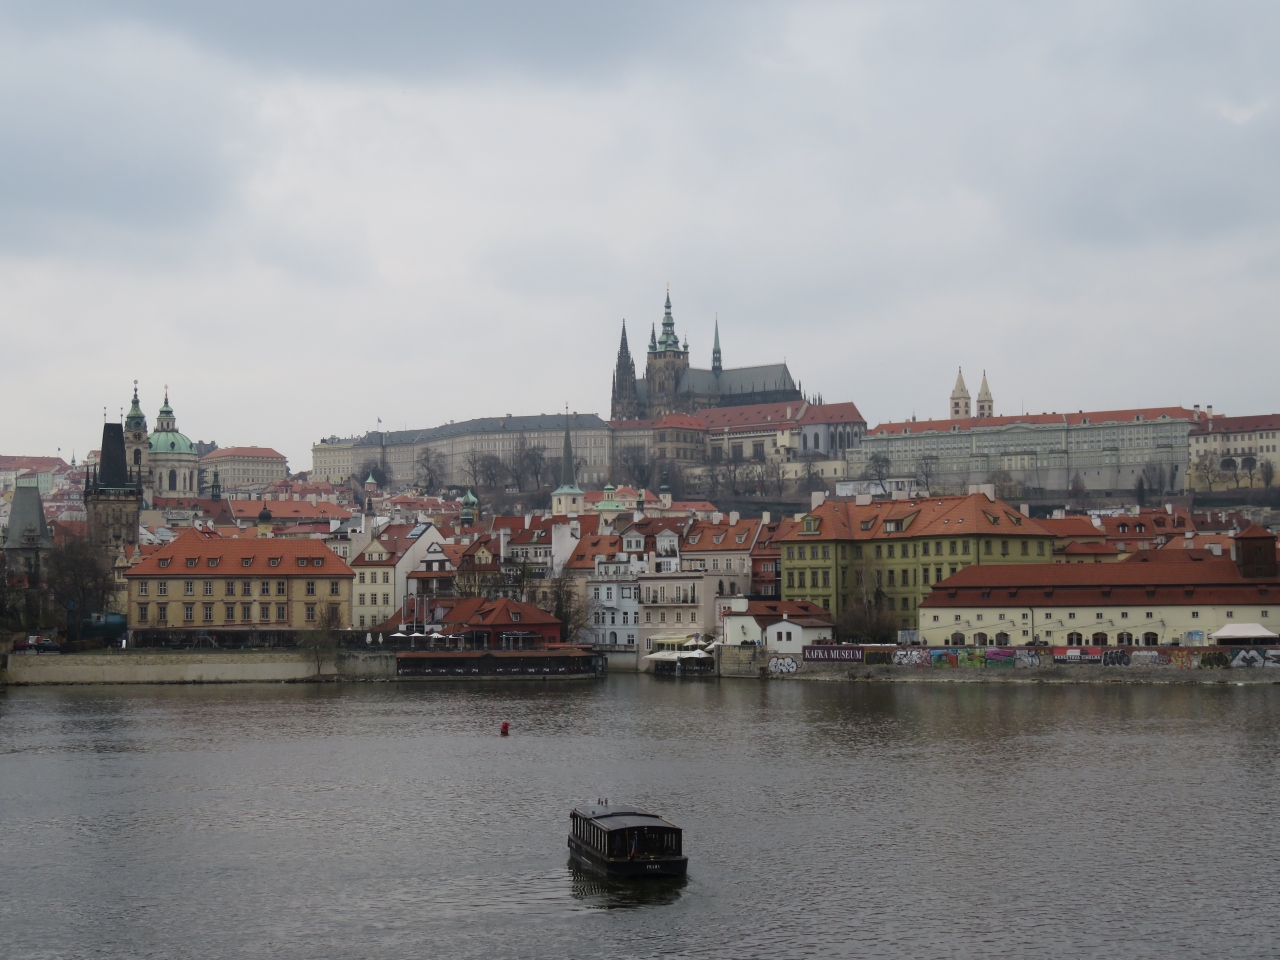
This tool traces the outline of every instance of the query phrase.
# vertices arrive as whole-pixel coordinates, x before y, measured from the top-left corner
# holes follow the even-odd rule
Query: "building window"
[[[203,596],[213,596],[213,581],[203,581]]]
[[[157,621],[161,623],[167,623],[167,604],[157,604]]]
[[[662,610],[659,614],[659,623],[666,623],[666,612]]]
[[[1192,619],[1198,619],[1199,615],[1199,611],[1192,611],[1191,614]]]
[[[194,581],[184,581],[184,595],[189,596],[194,595]]]
[[[1045,545],[1044,541],[1037,541],[1037,556],[1045,556]]]
[[[314,622],[316,618],[316,608],[315,604],[306,604],[306,620],[310,622]]]
[[[214,618],[213,614],[214,606],[213,604],[204,604],[202,612],[204,622],[212,622]]]
[[[1023,539],[1020,543],[1020,554],[1023,556],[1029,556],[1029,542]]]
[[[359,626],[362,628],[366,626],[366,619],[364,615],[359,615]]]
[[[286,581],[276,581],[276,596],[286,596]]]
[[[382,576],[382,584],[389,584],[389,571],[383,571]]]
[[[276,606],[276,621],[283,621],[287,619],[287,606],[282,604]]]
[[[993,551],[992,550],[992,541],[988,539],[984,541],[984,553],[987,555],[991,555]]]
[[[306,581],[306,585],[305,592],[307,596],[314,596],[316,592],[316,586],[315,581]]]
[[[184,604],[184,622],[194,622],[194,604]]]
[[[803,589],[806,585],[806,575],[804,570],[799,570],[801,571],[797,571],[798,581],[798,588]]]
[[[235,619],[235,614],[236,608],[234,604],[226,604],[224,610],[224,620],[227,622],[233,622]]]
[[[390,595],[385,592],[382,596],[382,604],[385,606],[390,604]]]
[[[331,581],[329,584],[329,596],[338,596],[340,592],[339,587],[339,581]]]
[[[949,542],[949,555],[957,555],[957,542],[953,540]]]
[[[149,585],[147,581],[140,581],[138,587],[138,596],[148,596],[149,590]]]
[[[148,620],[149,610],[149,604],[143,603],[138,605],[138,618],[140,622],[145,622]]]
[[[260,620],[267,621],[270,619],[270,604],[262,603],[259,610]]]
[[[363,585],[366,582],[365,577],[366,576],[364,572],[360,572],[358,575],[358,583]]]
[[[261,581],[260,586],[260,596],[270,596],[270,581]]]

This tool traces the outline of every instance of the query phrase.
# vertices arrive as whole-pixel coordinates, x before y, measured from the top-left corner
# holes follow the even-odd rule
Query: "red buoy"
[[[509,736],[509,723],[505,721],[501,723],[500,734],[502,736]]]

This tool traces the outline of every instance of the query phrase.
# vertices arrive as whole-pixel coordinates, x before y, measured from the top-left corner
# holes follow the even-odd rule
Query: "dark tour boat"
[[[687,857],[682,854],[682,830],[663,818],[633,805],[606,803],[576,807],[571,814],[571,831],[567,841],[573,858],[585,867],[609,876],[624,877],[657,876],[685,876],[687,869]]]

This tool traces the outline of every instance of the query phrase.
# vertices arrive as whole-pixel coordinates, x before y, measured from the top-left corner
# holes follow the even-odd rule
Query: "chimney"
[[[767,525],[771,523],[771,515],[770,511],[762,511],[761,519],[762,524]]]
[[[873,500],[873,495],[869,493],[855,494],[855,505],[860,506],[867,506],[871,504]]]
[[[499,529],[499,560],[504,562],[507,558],[507,554],[510,531],[505,526]]]
[[[826,495],[825,491],[813,491],[811,494],[811,504],[810,509],[811,511],[815,510],[825,502]]]
[[[717,511],[712,514],[710,518],[710,522],[715,525],[719,525],[723,518],[723,514]]]
[[[1030,508],[1028,503],[1023,503],[1019,505],[1019,510],[1022,515],[1029,518],[1030,516]]]
[[[1213,405],[1207,405],[1206,410],[1208,420],[1211,425],[1213,416]]]
[[[728,521],[730,526],[735,526],[739,523],[740,515],[738,511],[730,511]]]

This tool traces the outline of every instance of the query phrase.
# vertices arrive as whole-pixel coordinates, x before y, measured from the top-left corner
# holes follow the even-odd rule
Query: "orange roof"
[[[249,446],[239,446],[241,447],[218,448],[204,455],[200,460],[205,461],[211,461],[234,458],[249,458],[260,459],[267,458],[285,461],[287,457],[272,448]]]
[[[1152,607],[1156,605],[1201,605],[1217,603],[1275,603],[1280,601],[1280,580],[1245,580],[1235,562],[1228,559],[1212,558],[1191,563],[1135,562],[1092,564],[1011,564],[975,565],[962,569],[936,585],[921,607],[974,606],[1059,607],[1078,605]]]
[[[1010,505],[1000,500],[990,501],[983,493],[916,500],[876,501],[865,506],[851,501],[828,500],[806,516],[818,518],[818,533],[804,534],[802,525],[796,525],[783,539],[792,542],[811,540],[858,540],[908,538],[927,536],[1050,536],[1049,532],[1032,519],[1024,516]],[[895,529],[885,529],[891,523]]]
[[[833,624],[833,618],[829,611],[809,601],[780,601],[748,601],[745,615],[752,616],[763,626],[782,621],[784,613],[789,621],[797,618],[816,619],[826,624]],[[724,616],[742,616],[744,612],[726,611]]]
[[[1062,518],[1048,518],[1036,520],[1038,524],[1058,539],[1075,538],[1101,538],[1106,535],[1102,529],[1094,525],[1090,518],[1086,516],[1074,516]]]
[[[679,413],[671,413],[653,423],[654,428],[662,428],[685,429],[700,431],[705,430],[705,423],[702,417]]]
[[[612,557],[623,551],[623,538],[619,535],[588,536],[582,538],[565,566],[572,569],[594,569],[596,558],[600,556]]]
[[[717,511],[717,506],[709,501],[673,501],[670,508],[672,510],[683,512],[691,511],[713,513]]]
[[[864,418],[852,402],[844,403],[809,405],[799,420],[801,425],[838,423],[865,423]]]
[[[1114,545],[1103,542],[1092,542],[1086,543],[1070,542],[1060,552],[1066,555],[1116,555],[1117,551]]]
[[[710,521],[695,521],[687,533],[682,546],[682,552],[696,554],[701,553],[750,551],[761,524],[760,518],[739,519],[737,524],[731,525],[726,522],[716,524]]]
[[[805,406],[804,401],[737,407],[716,408],[703,411],[702,418],[708,431],[725,431],[737,427],[760,427],[768,425],[772,427],[793,424],[803,415]]]
[[[1162,510],[1142,510],[1136,515],[1102,516],[1098,518],[1103,532],[1109,537],[1151,536],[1161,534],[1181,534],[1195,529],[1193,521],[1187,512],[1179,508],[1171,515]]]
[[[18,455],[5,455],[0,457],[0,470],[11,471],[56,472],[69,466],[61,457],[22,456]]]
[[[440,600],[438,607],[442,612],[442,624],[455,630],[462,627],[489,626],[544,625],[556,625],[560,623],[558,619],[534,605],[505,598],[492,599],[480,598],[462,598],[454,600]]]
[[[869,431],[869,435],[920,434],[931,432],[950,432],[954,428],[959,431],[982,427],[995,427],[1018,424],[1033,425],[1070,425],[1099,424],[1111,422],[1124,423],[1153,420],[1163,418],[1196,421],[1202,414],[1180,406],[1071,413],[1029,414],[983,418],[890,422],[880,423]]]
[[[368,546],[352,560],[352,566],[394,566],[411,546],[423,535],[410,539],[408,535],[421,525],[402,523],[400,524],[388,524]],[[365,556],[370,547],[379,547],[379,551],[386,554],[386,560],[370,560]]]
[[[238,538],[223,537],[216,533],[189,528],[174,540],[137,564],[127,576],[197,576],[213,576],[212,569],[217,568],[217,576],[253,575],[313,575],[320,570],[325,577],[353,577],[351,569],[321,541],[312,539]],[[307,560],[305,569],[298,565],[300,560]]]
[[[311,502],[304,500],[225,500],[230,512],[236,519],[255,520],[265,507],[271,514],[273,520],[297,522],[302,520],[331,519],[346,520],[353,515],[343,508],[326,501]]]
[[[1197,435],[1251,432],[1262,430],[1280,430],[1280,414],[1264,414],[1264,415],[1226,416],[1216,416],[1210,419],[1206,415],[1202,420],[1191,432]]]

